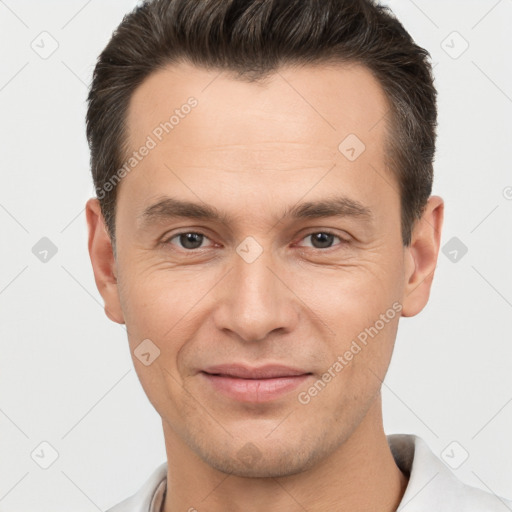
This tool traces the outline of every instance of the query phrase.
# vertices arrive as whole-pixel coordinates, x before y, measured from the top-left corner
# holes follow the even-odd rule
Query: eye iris
[[[334,235],[327,233],[316,233],[312,235],[312,241],[313,245],[317,248],[322,248],[329,247],[331,246],[333,241]]]
[[[180,235],[180,242],[184,248],[191,249],[195,249],[200,247],[202,243],[203,239],[203,235],[196,233],[185,233]]]
[[[194,249],[199,248],[202,244],[203,239],[204,235],[197,233],[185,233],[179,235],[180,242],[184,248],[190,249]],[[317,248],[323,248],[330,247],[333,242],[334,235],[327,233],[319,232],[311,235],[313,246]]]

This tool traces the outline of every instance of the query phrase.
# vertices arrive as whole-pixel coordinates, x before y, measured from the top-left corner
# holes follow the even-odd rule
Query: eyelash
[[[329,230],[321,230],[319,231],[314,231],[310,232],[302,237],[301,241],[315,234],[324,234],[331,235],[340,240],[339,246],[345,245],[350,242],[333,232]],[[163,245],[170,245],[172,240],[186,234],[193,234],[200,235],[209,240],[208,236],[200,231],[184,231],[176,233],[162,242]],[[311,249],[319,251],[325,252],[336,247],[336,245],[324,248],[307,247],[299,246],[302,248]],[[190,253],[204,249],[208,247],[203,248],[201,247],[194,249],[179,248],[186,252],[190,252]]]

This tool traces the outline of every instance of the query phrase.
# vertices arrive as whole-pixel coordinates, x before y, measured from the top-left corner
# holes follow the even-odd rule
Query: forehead
[[[386,128],[385,117],[389,110],[387,99],[380,85],[368,69],[358,64],[321,65],[283,68],[261,82],[249,82],[237,79],[225,71],[201,69],[186,63],[168,66],[153,73],[134,92],[130,101],[126,119],[128,147],[135,151],[151,137],[157,145],[144,160],[155,165],[163,158],[172,158],[173,163],[185,166],[207,166],[240,172],[246,170],[287,170],[332,164],[337,161],[346,166],[351,163],[343,153],[345,146],[355,146],[358,153],[363,147],[362,160],[378,164],[382,158]],[[190,109],[190,100],[196,105]]]

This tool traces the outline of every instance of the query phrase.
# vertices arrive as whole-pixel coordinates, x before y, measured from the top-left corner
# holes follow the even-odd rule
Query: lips
[[[267,365],[259,367],[252,367],[236,364],[228,364],[209,367],[199,373],[214,391],[232,400],[248,403],[260,403],[273,401],[288,394],[311,377],[311,373],[301,369],[280,365]]]
[[[287,377],[292,377],[311,373],[304,370],[281,365],[269,365],[253,368],[237,364],[227,364],[209,367],[203,370],[206,374],[245,379],[267,379]]]

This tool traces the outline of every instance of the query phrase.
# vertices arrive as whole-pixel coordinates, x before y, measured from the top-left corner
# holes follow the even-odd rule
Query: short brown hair
[[[88,97],[87,137],[91,153],[91,170],[110,238],[115,239],[115,221],[116,187],[105,187],[123,164],[126,153],[126,116],[130,99],[135,90],[151,73],[174,62],[186,61],[203,68],[232,71],[241,79],[251,81],[262,79],[286,64],[312,64],[334,62],[354,62],[366,66],[380,83],[391,106],[386,145],[386,164],[396,177],[400,187],[402,237],[404,245],[410,245],[413,225],[420,218],[432,188],[437,120],[436,91],[428,52],[417,45],[388,7],[377,4],[375,0],[146,0],[123,18],[98,59]]]

